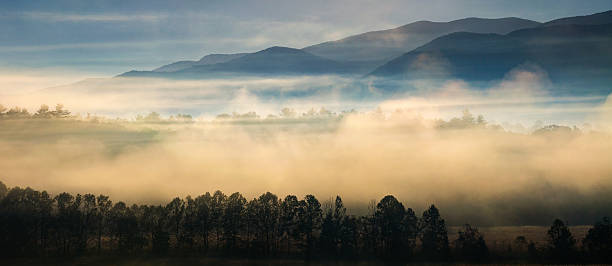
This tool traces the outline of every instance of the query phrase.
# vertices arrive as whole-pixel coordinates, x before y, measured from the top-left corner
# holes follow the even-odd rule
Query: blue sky
[[[543,22],[560,17],[589,14],[612,9],[612,0],[590,0],[586,1],[552,0],[509,1],[487,0],[445,1],[439,0],[425,1],[419,0],[389,1],[353,0],[325,1],[321,0],[299,1],[278,0],[238,1],[159,1],[155,0],[139,1],[87,1],[75,0],[53,1],[12,1],[2,0],[0,7],[0,71],[51,69],[64,73],[70,72],[82,75],[112,75],[133,69],[148,69],[177,60],[196,59],[206,54],[256,51],[274,45],[279,45],[299,48],[313,44],[371,30],[391,28],[419,20],[446,21],[468,17],[483,17],[492,18],[514,16]]]

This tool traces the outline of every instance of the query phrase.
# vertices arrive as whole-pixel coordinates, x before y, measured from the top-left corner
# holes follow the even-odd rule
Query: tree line
[[[0,182],[0,257],[41,257],[56,256],[69,257],[87,255],[124,255],[147,254],[166,256],[178,255],[243,257],[254,258],[343,259],[376,259],[405,261],[478,262],[512,261],[535,262],[612,262],[612,225],[607,217],[596,223],[579,245],[563,221],[556,219],[548,231],[548,244],[541,247],[519,235],[506,253],[497,253],[489,250],[483,236],[476,227],[465,224],[454,240],[450,241],[445,221],[436,207],[432,204],[419,218],[411,208],[406,208],[392,195],[385,196],[374,206],[369,214],[362,216],[348,215],[339,195],[333,202],[322,204],[312,194],[300,199],[292,194],[282,198],[268,192],[248,201],[238,192],[228,195],[218,191],[194,197],[176,198],[164,205],[128,205],[121,201],[114,203],[108,196],[100,195],[63,193],[53,196],[44,191],[15,187],[9,189]]]
[[[67,118],[71,117],[71,112],[65,109],[62,104],[57,104],[53,110],[47,105],[43,104],[35,113],[30,113],[26,108],[16,107],[11,108],[7,108],[0,104],[0,118],[14,119],[37,118],[41,119],[62,118]]]

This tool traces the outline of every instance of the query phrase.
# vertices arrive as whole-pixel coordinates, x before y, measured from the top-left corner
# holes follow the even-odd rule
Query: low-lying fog
[[[26,95],[12,94],[1,99],[3,106],[27,106],[33,113],[41,103],[61,103],[81,117],[73,120],[0,120],[0,180],[10,186],[27,186],[52,192],[107,193],[116,201],[159,203],[175,196],[197,195],[219,189],[227,193],[238,191],[251,198],[267,191],[283,196],[287,194],[314,194],[322,201],[340,194],[355,215],[364,213],[370,201],[392,193],[408,206],[418,211],[435,202],[451,224],[469,223],[487,225],[549,224],[552,218],[559,217],[573,224],[588,224],[612,212],[612,136],[609,131],[612,103],[603,96],[557,96],[548,91],[550,84],[538,73],[518,71],[486,89],[475,90],[461,81],[411,83],[415,90],[385,96],[374,86],[360,87],[355,95],[346,95],[354,82],[335,77],[189,81],[127,80],[96,80]],[[195,118],[191,123],[128,120],[110,121],[115,117],[130,118],[153,111],[167,114],[191,111]],[[258,113],[260,118],[214,119],[220,113],[242,114],[250,111]],[[105,115],[110,120],[85,118],[87,112]],[[537,130],[550,123],[568,126]],[[294,108],[295,114],[286,109],[283,116],[278,112],[284,107]],[[334,113],[318,112],[322,106]],[[311,108],[317,108],[309,115],[301,115]],[[468,108],[474,115],[460,113]],[[357,94],[371,94],[366,100]]]

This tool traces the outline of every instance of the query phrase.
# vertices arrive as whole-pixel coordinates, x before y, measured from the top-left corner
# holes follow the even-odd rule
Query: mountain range
[[[317,75],[321,74],[388,77],[399,79],[455,77],[467,80],[493,80],[502,78],[506,73],[521,65],[534,65],[546,71],[553,80],[591,79],[606,86],[610,82],[612,74],[612,11],[589,15],[557,19],[544,23],[518,18],[485,19],[481,18],[469,18],[445,22],[418,21],[393,29],[369,32],[334,41],[326,42],[299,49],[284,47],[272,47],[253,53],[225,54],[213,54],[205,56],[197,61],[181,61],[163,66],[151,71],[130,71],[120,76],[145,76],[179,78],[199,78],[242,75]]]
[[[153,70],[155,72],[173,72],[181,70],[195,66],[204,65],[211,65],[226,62],[243,56],[249,53],[237,53],[235,54],[210,54],[203,57],[197,61],[180,61],[165,65]]]
[[[401,26],[393,29],[369,32],[352,36],[339,40],[321,43],[303,48],[303,50],[319,56],[325,57],[339,61],[369,61],[381,63],[394,58],[406,52],[408,52],[437,38],[450,33],[457,32],[492,33],[505,34],[515,30],[539,26],[539,22],[516,18],[485,19],[481,18],[467,18],[448,22],[442,22],[420,21]]]

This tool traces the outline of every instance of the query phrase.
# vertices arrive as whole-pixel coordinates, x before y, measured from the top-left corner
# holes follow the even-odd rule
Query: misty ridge
[[[505,74],[522,65],[529,64],[537,66],[546,72],[550,79],[554,93],[560,95],[594,95],[609,94],[610,73],[612,57],[611,39],[612,10],[583,16],[562,18],[542,23],[514,17],[494,19],[468,18],[444,22],[418,21],[392,29],[368,32],[309,46],[302,49],[274,46],[253,53],[219,54],[206,55],[197,61],[181,61],[162,66],[151,71],[131,71],[118,75],[118,77],[164,78],[173,80],[222,78],[227,79],[244,76],[269,77],[315,75],[334,75],[359,81],[363,79],[376,79],[375,84],[385,91],[394,92],[406,90],[398,81],[412,81],[426,78],[439,80],[460,79],[473,84],[484,84],[502,79]]]

